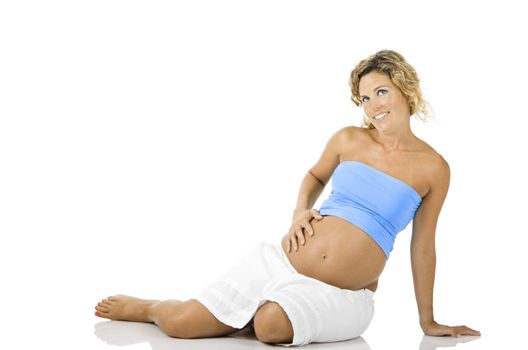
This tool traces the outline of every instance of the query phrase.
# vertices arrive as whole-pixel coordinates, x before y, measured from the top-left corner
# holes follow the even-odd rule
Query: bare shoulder
[[[329,141],[329,145],[340,157],[343,153],[345,148],[346,148],[354,142],[357,142],[359,138],[361,138],[363,134],[359,127],[351,126],[346,126],[341,128],[334,132]]]
[[[340,131],[343,135],[343,137],[348,137],[350,141],[350,139],[355,139],[359,137],[363,137],[367,136],[366,130],[367,129],[363,127],[351,126],[346,126],[342,128],[341,127]]]
[[[438,152],[431,146],[426,142],[420,139],[419,138],[419,142],[423,145],[424,157],[426,161],[425,167],[430,169],[432,171],[449,172],[449,165],[446,159]]]
[[[338,165],[343,156],[344,153],[351,143],[350,141],[357,138],[353,135],[358,132],[355,127],[343,127],[333,133],[326,145],[320,157],[317,161],[311,168],[309,172],[319,180],[324,186],[329,181],[334,170]]]
[[[447,188],[449,186],[450,176],[450,168],[449,164],[445,158],[431,146],[424,141],[420,140],[423,148],[421,154],[420,168],[425,172],[426,177],[428,180],[430,189],[441,187]]]
[[[347,126],[342,128],[338,131],[340,135],[340,147],[341,145],[340,153],[345,154],[353,154],[357,150],[360,145],[364,145],[366,142],[370,142],[371,138],[368,133],[366,128],[362,127],[352,126]]]

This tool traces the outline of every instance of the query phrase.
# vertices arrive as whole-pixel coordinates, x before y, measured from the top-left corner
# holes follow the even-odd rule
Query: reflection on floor
[[[156,326],[152,324],[131,322],[111,321],[105,321],[95,324],[95,335],[100,339],[110,345],[114,345],[123,346],[148,342],[153,350],[173,350],[179,347],[192,350],[227,349],[248,349],[269,348],[270,346],[259,341],[255,338],[254,331],[249,327],[238,332],[224,337],[200,339],[180,339],[168,337]],[[341,347],[350,350],[371,350],[363,338],[360,337],[349,341],[330,343],[310,344],[302,348],[336,348]]]
[[[95,324],[95,335],[101,340],[110,345],[124,346],[147,342],[151,346],[152,350],[171,350],[182,348],[193,350],[208,350],[213,348],[216,350],[228,349],[232,350],[243,349],[260,349],[268,348],[271,346],[258,341],[255,337],[253,330],[249,327],[231,335],[224,337],[200,339],[180,339],[168,337],[156,326],[152,324],[131,322],[113,321],[103,321]],[[354,339],[346,341],[330,343],[314,343],[301,347],[304,349],[336,349],[359,350],[372,350],[362,336]],[[434,350],[440,347],[453,347],[459,343],[463,343],[478,339],[478,337],[461,337],[457,338],[449,337],[434,337],[424,336],[419,346],[419,350]]]

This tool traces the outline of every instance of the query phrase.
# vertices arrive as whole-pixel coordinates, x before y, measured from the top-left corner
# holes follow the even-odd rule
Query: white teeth
[[[389,112],[383,112],[385,113],[381,113],[373,117],[373,119],[379,120],[385,117],[388,113]]]

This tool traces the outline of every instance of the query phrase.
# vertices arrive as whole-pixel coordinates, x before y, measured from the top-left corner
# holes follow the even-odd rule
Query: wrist
[[[431,326],[432,326],[437,323],[432,319],[425,321],[420,321],[420,326],[425,333]]]
[[[306,211],[311,209],[308,208],[296,208],[293,212],[293,214],[294,216],[300,213],[304,213]]]

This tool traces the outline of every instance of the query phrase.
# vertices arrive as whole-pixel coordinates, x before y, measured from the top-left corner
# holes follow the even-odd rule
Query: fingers
[[[291,251],[293,247],[293,250],[298,251],[299,243],[303,245],[305,244],[305,239],[303,231],[303,229],[300,225],[299,227],[295,228],[294,232],[290,236],[288,242],[288,252],[292,252]],[[313,229],[312,231],[312,236],[313,234]]]
[[[292,249],[296,251],[298,250],[297,242],[296,239],[295,235],[291,235],[293,236],[290,236],[289,244],[289,248],[288,252],[291,252]]]
[[[301,226],[296,230],[297,234],[297,235],[300,239],[300,243],[303,245],[305,244],[305,237],[303,231],[303,230],[309,234],[311,236],[315,235],[314,234],[314,231],[312,226],[308,223],[307,223],[303,226],[305,227]]]
[[[458,337],[466,335],[471,336],[480,336],[481,334],[480,332],[469,328],[465,326],[463,326],[449,327],[445,326],[441,328],[443,329],[439,329],[428,335],[442,336],[446,336]]]
[[[433,336],[450,336],[457,337],[465,335],[474,336],[481,336],[480,332],[463,325],[457,326],[448,326],[435,323],[434,325],[423,331],[428,335]]]
[[[466,326],[459,326],[455,327],[455,336],[467,335],[472,336],[480,336],[481,334],[480,332],[472,329]]]
[[[296,247],[295,250],[299,249],[298,248],[298,246],[297,242],[300,242],[303,246],[305,243],[305,239],[302,226],[296,229],[295,233],[297,237],[296,243]]]
[[[314,233],[313,227],[310,224],[311,219],[314,218],[318,220],[322,220],[323,216],[315,209],[308,210],[310,211],[305,211],[302,215],[300,214],[295,218],[289,233],[289,238],[287,248],[287,253],[291,252],[292,248],[297,251],[299,247],[299,242],[302,246],[306,243],[305,236],[303,230],[313,237]]]
[[[311,236],[315,235],[314,234],[314,231],[312,227],[308,222],[304,227],[304,230]]]
[[[320,214],[316,209],[312,209],[310,212],[314,218],[318,219],[319,220],[323,219],[323,216],[321,215]]]
[[[292,234],[292,231],[289,232],[289,236],[287,248],[287,252],[290,253],[292,249],[293,248],[296,252],[298,249],[296,233],[296,229]]]

